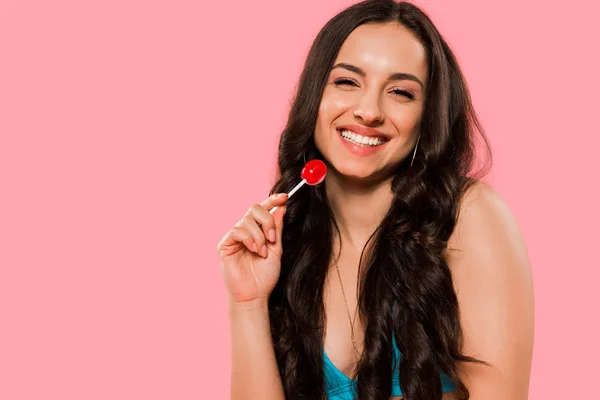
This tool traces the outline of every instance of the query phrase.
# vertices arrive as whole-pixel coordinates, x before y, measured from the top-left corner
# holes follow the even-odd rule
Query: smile
[[[358,126],[357,129],[361,129],[363,133],[368,135],[359,134],[349,129],[351,127],[343,127],[337,128],[338,132],[338,136],[344,148],[348,150],[352,155],[360,157],[369,157],[381,152],[391,140],[380,132],[372,129],[365,129],[362,127]]]
[[[379,137],[375,137],[363,136],[349,130],[340,130],[340,134],[343,138],[345,140],[349,142],[360,146],[371,147],[375,147],[381,145],[387,141]]]

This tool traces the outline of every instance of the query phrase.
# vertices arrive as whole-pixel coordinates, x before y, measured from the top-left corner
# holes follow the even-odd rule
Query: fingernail
[[[270,229],[268,233],[268,237],[271,242],[275,242],[276,238],[275,231],[274,229]]]
[[[267,258],[267,249],[266,245],[263,245],[261,249],[261,253],[263,257]]]
[[[253,243],[252,246],[252,251],[256,253],[258,252],[258,249],[256,243]]]
[[[282,198],[288,195],[286,194],[288,193],[280,193],[275,196],[278,198]]]

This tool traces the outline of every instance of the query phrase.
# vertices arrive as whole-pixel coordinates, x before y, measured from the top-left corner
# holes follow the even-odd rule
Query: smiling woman
[[[334,399],[341,400],[426,399],[527,399],[533,340],[533,293],[527,252],[517,224],[501,197],[481,180],[491,165],[473,172],[475,135],[488,142],[473,110],[465,80],[453,54],[427,15],[410,3],[387,0],[369,0],[351,6],[331,19],[317,36],[309,52],[279,148],[278,178],[268,199],[252,208],[217,244],[224,281],[229,292],[233,361],[231,399]],[[284,194],[294,186],[306,160],[317,158],[326,163],[329,171],[322,185],[301,191],[288,202]]]
[[[316,145],[323,157],[337,167],[335,171],[343,176],[379,180],[392,175],[395,168],[416,146],[416,142],[419,138],[419,125],[423,112],[428,71],[427,56],[424,48],[407,28],[394,21],[389,23],[365,24],[357,27],[347,38],[341,47],[330,73],[322,95],[314,138]],[[352,162],[353,156],[370,156],[366,162]]]

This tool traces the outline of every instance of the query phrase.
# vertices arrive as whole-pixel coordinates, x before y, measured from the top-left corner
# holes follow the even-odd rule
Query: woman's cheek
[[[325,92],[330,103],[334,103],[342,107],[352,106],[351,105],[359,101],[360,101],[361,91],[356,89],[345,89],[333,87],[326,87]]]
[[[399,131],[404,132],[412,132],[417,129],[420,121],[422,112],[421,108],[417,107],[409,107],[400,107],[392,108],[385,113],[391,117],[392,123],[397,127]]]
[[[326,97],[322,103],[322,111],[328,115],[333,116],[337,116],[352,107],[352,99],[348,94],[344,95],[343,93],[335,93],[337,94],[332,94]]]

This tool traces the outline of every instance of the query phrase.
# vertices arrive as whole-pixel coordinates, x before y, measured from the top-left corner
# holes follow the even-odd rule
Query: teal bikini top
[[[328,400],[352,400],[357,398],[356,382],[343,374],[331,361],[323,348],[323,350],[326,390]],[[395,337],[392,336],[394,351],[395,351],[394,370],[392,378],[392,391],[391,396],[402,396],[398,374],[398,365],[395,361],[400,359],[401,355],[396,343]],[[449,392],[457,389],[453,383],[445,374],[441,373],[442,388],[443,392]]]

